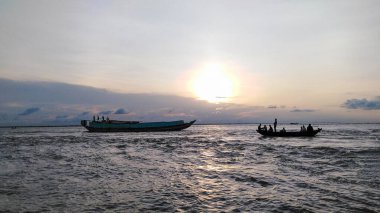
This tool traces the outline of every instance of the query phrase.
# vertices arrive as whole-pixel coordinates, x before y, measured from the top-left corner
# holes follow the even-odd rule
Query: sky
[[[173,1],[66,1],[48,0],[13,1],[1,0],[0,5],[0,109],[1,125],[40,123],[56,124],[77,123],[79,119],[91,119],[92,115],[102,113],[115,118],[147,120],[196,119],[202,123],[259,122],[271,121],[275,117],[284,122],[380,122],[380,12],[380,0],[291,1]]]

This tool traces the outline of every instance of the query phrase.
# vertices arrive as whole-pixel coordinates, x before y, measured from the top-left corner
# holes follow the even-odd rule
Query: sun
[[[192,91],[196,97],[202,100],[205,100],[212,103],[229,102],[234,95],[235,91],[235,84],[234,79],[225,69],[222,65],[216,64],[207,64],[195,74],[195,76],[192,81],[191,86]]]

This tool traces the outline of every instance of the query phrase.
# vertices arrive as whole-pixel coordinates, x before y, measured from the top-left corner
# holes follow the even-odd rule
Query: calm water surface
[[[32,128],[0,129],[0,211],[10,212],[35,211],[101,212],[105,211],[126,212],[191,212],[245,212],[249,211],[266,212],[380,212],[380,124],[317,125],[324,130],[314,138],[270,138],[262,137],[255,132],[256,125],[221,125],[193,126],[181,132],[135,133],[88,133],[81,127],[67,128]],[[298,126],[286,126],[287,129],[298,129]]]

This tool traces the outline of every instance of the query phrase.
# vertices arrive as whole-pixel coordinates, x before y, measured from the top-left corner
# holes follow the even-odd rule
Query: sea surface
[[[178,132],[129,133],[89,133],[82,127],[28,128],[0,128],[0,212],[41,212],[46,211],[63,212],[380,212],[380,124],[321,124],[316,126],[324,129],[314,138],[277,138],[263,137],[255,132],[257,125],[195,125],[185,130]],[[286,130],[299,129],[299,125],[286,125]]]

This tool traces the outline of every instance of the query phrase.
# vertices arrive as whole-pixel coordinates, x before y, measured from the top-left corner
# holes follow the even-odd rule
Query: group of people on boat
[[[272,125],[269,125],[269,129],[265,124],[264,127],[261,127],[261,122],[258,127],[258,131],[261,131],[266,133],[270,133],[277,132],[277,118],[275,118],[273,125],[274,128],[272,128]],[[301,128],[300,132],[306,132],[310,133],[314,131],[313,126],[312,128],[311,124],[308,124],[307,128],[303,125]],[[286,131],[284,127],[278,132],[282,133],[286,133]]]
[[[264,127],[261,127],[261,122],[258,127],[258,131],[261,131],[270,133],[277,132],[277,118],[276,118],[274,123],[273,126],[274,127],[273,129],[271,125],[269,125],[269,130],[268,128],[265,124]],[[283,130],[280,130],[280,132],[286,132],[285,128],[281,129]]]
[[[93,117],[93,122],[105,122],[109,123],[110,120],[108,116],[107,116],[105,120],[104,116],[100,117],[102,118],[100,121],[99,115],[97,115],[97,119],[94,118],[96,118],[94,114]]]
[[[312,124],[308,124],[307,129],[304,125],[302,126],[301,127],[300,132],[313,132],[314,130],[314,128],[310,125]]]

